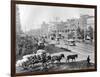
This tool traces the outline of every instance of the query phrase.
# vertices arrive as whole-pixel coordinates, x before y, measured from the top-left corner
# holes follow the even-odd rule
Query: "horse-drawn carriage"
[[[75,40],[71,39],[67,40],[64,40],[64,41],[66,45],[75,46],[76,45]]]
[[[38,67],[36,66],[41,67],[42,67],[42,69],[47,68],[49,69],[51,64],[52,66],[55,62],[56,60],[57,63],[61,63],[61,61],[64,57],[67,61],[68,63],[71,58],[73,62],[78,56],[77,54],[73,55],[68,55],[67,57],[63,54],[62,53],[58,55],[52,55],[46,52],[45,50],[41,49],[40,50],[39,49],[35,55],[34,53],[29,55],[23,56],[23,58],[24,59],[20,60],[20,66],[24,69],[28,69],[26,70],[32,69],[33,71],[34,67]],[[41,70],[41,68],[39,69]],[[17,64],[18,66],[18,63]]]

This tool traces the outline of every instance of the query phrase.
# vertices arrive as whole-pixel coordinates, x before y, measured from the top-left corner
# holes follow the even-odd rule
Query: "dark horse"
[[[63,55],[65,54],[59,54],[61,55],[53,56],[52,55],[51,59],[52,62],[56,61],[60,62],[62,58],[66,57]]]
[[[67,58],[68,63],[71,58],[72,60],[72,61],[76,59],[77,57],[78,59],[78,54],[73,54],[75,55],[68,55]]]

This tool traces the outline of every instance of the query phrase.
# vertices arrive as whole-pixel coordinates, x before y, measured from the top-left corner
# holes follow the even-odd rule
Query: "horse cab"
[[[73,39],[69,39],[68,41],[68,45],[73,46],[77,45],[75,44],[75,40]]]

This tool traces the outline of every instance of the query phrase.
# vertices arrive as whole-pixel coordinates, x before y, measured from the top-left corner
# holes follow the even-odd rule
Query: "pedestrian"
[[[22,55],[22,48],[19,48],[19,55]]]
[[[40,49],[44,49],[45,47],[44,43],[43,42],[39,42],[37,50],[38,49],[39,50]]]
[[[87,64],[90,65],[90,56],[88,54],[87,60]]]

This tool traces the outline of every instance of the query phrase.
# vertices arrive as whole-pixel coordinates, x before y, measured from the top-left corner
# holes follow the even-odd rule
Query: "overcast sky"
[[[41,27],[40,23],[41,24],[44,20],[45,21],[47,22],[52,20],[57,17],[58,17],[63,20],[65,20],[73,18],[79,18],[81,14],[82,15],[88,14],[94,16],[94,9],[80,8],[66,7],[62,7],[50,6],[46,6],[32,5],[18,4],[16,5],[19,9],[20,19],[21,23],[21,27],[23,31],[28,31],[32,29],[37,29]]]

